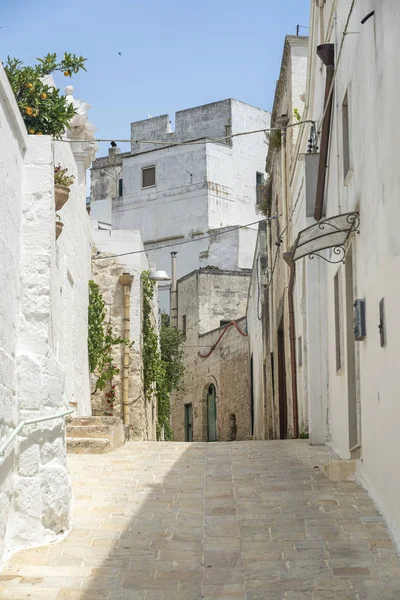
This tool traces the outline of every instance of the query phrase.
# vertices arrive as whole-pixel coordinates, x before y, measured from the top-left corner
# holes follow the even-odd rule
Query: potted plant
[[[56,241],[62,232],[64,224],[61,222],[60,217],[57,213],[56,216],[57,219],[55,225],[55,233]]]
[[[73,183],[75,179],[73,175],[67,175],[68,169],[66,168],[62,168],[60,164],[56,167],[54,167],[54,179],[55,199],[56,211],[60,210],[68,200],[70,191],[70,187]]]

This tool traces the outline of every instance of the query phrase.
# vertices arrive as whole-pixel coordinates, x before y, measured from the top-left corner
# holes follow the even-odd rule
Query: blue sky
[[[276,82],[279,72],[285,34],[295,34],[297,24],[308,26],[310,0],[153,0],[67,0],[59,2],[52,0],[2,0],[0,16],[0,60],[4,61],[8,54],[19,58],[29,65],[50,51],[62,54],[65,50],[87,57],[87,73],[78,74],[70,80],[61,75],[55,79],[60,88],[70,84],[74,86],[74,96],[91,104],[90,119],[97,127],[97,136],[103,138],[129,138],[130,122],[161,114],[169,113],[173,122],[174,111],[231,97],[271,111]],[[305,36],[309,29],[301,29],[300,33]],[[103,154],[108,144],[104,144],[99,155]]]

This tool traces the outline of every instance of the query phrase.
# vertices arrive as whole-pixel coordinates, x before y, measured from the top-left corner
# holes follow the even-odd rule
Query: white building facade
[[[91,205],[92,215],[100,220],[112,223],[112,227],[118,229],[137,229],[141,231],[150,260],[160,268],[169,270],[171,251],[178,250],[181,242],[191,242],[184,245],[178,259],[178,278],[193,270],[210,265],[226,269],[240,270],[251,267],[257,229],[255,225],[235,231],[216,235],[233,226],[250,224],[260,219],[257,209],[257,189],[264,179],[267,140],[262,130],[269,127],[270,116],[268,112],[235,100],[230,99],[211,104],[177,112],[175,118],[175,130],[172,132],[168,114],[131,124],[131,139],[140,141],[132,143],[131,152],[119,155],[111,150],[108,158],[95,161],[92,170]],[[234,137],[241,132],[260,130],[257,134]],[[109,204],[95,202],[113,197],[111,209]]]

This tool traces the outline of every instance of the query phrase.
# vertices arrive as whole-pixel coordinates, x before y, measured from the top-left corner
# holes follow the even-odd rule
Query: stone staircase
[[[123,424],[120,418],[116,417],[98,416],[90,417],[76,417],[68,419],[66,432],[67,438],[67,452],[81,454],[95,454],[106,453],[117,448],[125,443],[125,438]]]

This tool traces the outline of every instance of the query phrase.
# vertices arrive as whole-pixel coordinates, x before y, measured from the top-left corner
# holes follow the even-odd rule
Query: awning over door
[[[353,232],[359,233],[359,215],[356,211],[327,218],[301,231],[296,238],[292,257],[294,261],[306,256],[311,259],[317,256],[328,262],[335,263],[344,261],[345,255],[345,245],[348,238]],[[326,252],[323,256],[320,252],[328,249],[332,249],[332,253]]]

